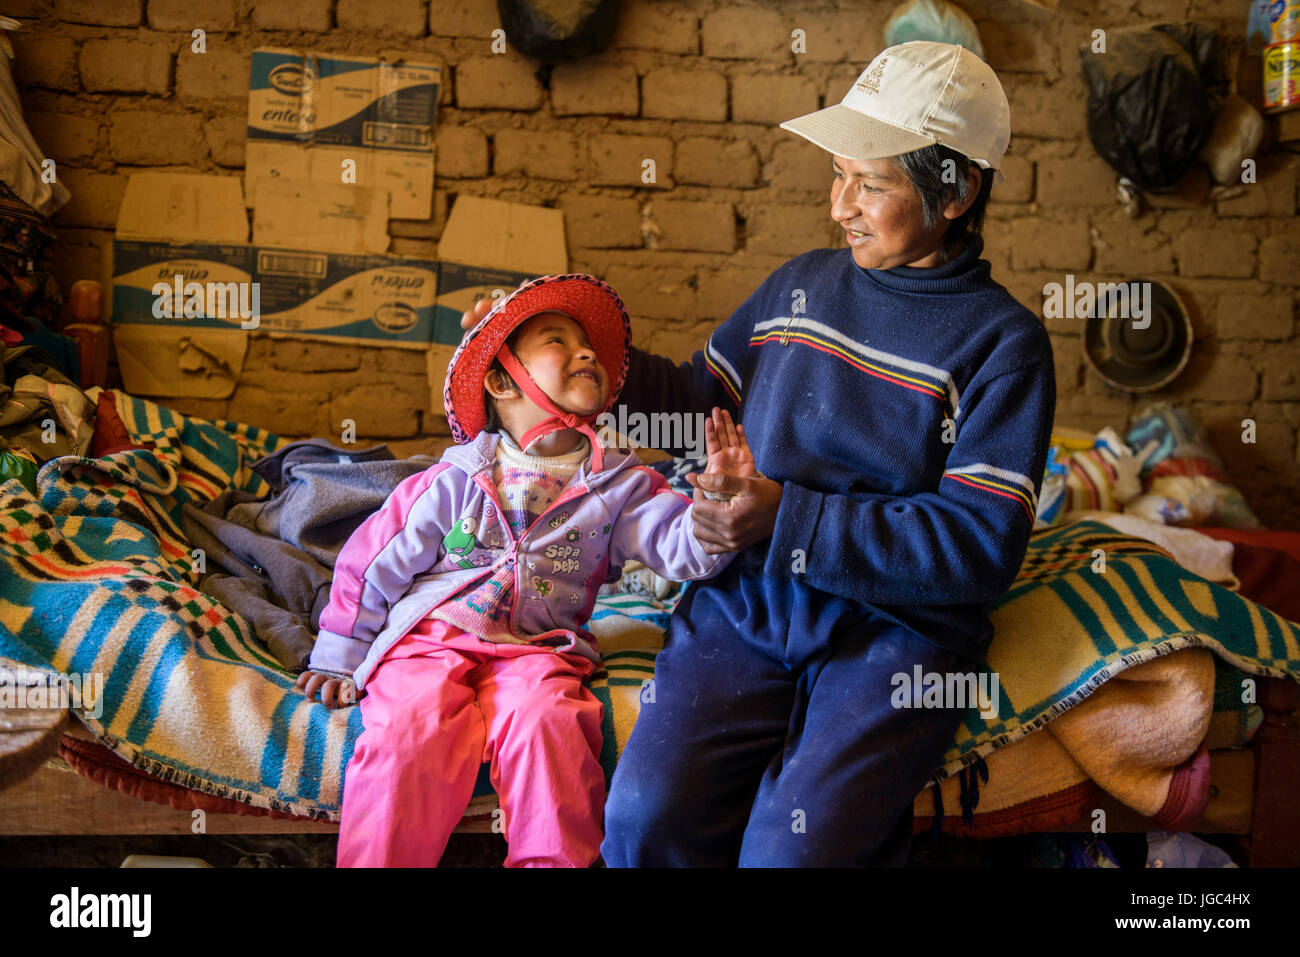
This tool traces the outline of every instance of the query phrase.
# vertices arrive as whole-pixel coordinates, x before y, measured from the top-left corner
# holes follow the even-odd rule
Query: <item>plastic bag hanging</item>
[[[975,23],[966,12],[945,0],[908,0],[893,11],[885,27],[883,36],[886,46],[919,40],[942,42],[960,45],[983,58],[982,46]]]
[[[1168,193],[1196,161],[1212,129],[1216,94],[1221,78],[1218,36],[1212,27],[1202,24],[1164,24],[1152,27],[1129,28],[1107,31],[1104,52],[1094,52],[1091,40],[1079,46],[1087,92],[1087,131],[1096,150],[1114,169],[1147,193]]]

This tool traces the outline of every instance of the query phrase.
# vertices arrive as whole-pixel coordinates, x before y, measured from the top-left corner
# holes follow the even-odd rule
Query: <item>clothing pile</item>
[[[202,553],[205,566],[199,588],[246,619],[274,656],[292,672],[305,669],[319,626],[319,618],[328,601],[335,560],[345,541],[370,514],[377,510],[401,481],[428,468],[437,460],[424,454],[397,461],[384,444],[361,450],[341,449],[319,439],[294,442],[255,462],[252,469],[273,489],[267,498],[231,488],[200,508],[191,503],[184,506],[184,532],[191,544]]]
[[[184,533],[191,547],[200,589],[245,619],[274,656],[290,671],[303,670],[311,653],[321,610],[326,606],[337,552],[355,529],[380,506],[401,480],[428,468],[436,459],[421,455],[398,461],[384,444],[360,450],[338,448],[319,438],[291,443],[256,461],[252,467],[271,489],[269,496],[229,488],[201,506],[189,501],[183,505]],[[46,463],[65,456],[96,459],[129,449],[150,448],[132,443],[118,414],[113,391],[101,389],[93,400],[69,377],[75,373],[32,344],[10,347],[0,341],[0,482],[16,478],[30,494],[37,495],[37,474]]]
[[[1187,410],[1159,402],[1140,411],[1124,438],[1108,427],[1092,438],[1065,430],[1054,430],[1034,527],[1043,528],[1060,524],[1068,514],[1096,510],[1126,513],[1157,524],[1184,527],[1207,525],[1256,530],[1262,527],[1239,491],[1226,480],[1224,467],[1204,431]]]

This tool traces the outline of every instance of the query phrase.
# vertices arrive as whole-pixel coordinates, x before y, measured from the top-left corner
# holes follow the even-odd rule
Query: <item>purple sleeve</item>
[[[725,567],[734,557],[734,553],[709,554],[695,537],[692,501],[671,489],[661,474],[643,466],[628,470],[627,476],[618,484],[620,500],[614,518],[610,542],[610,563],[618,566],[635,559],[669,581],[684,581],[711,577]]]

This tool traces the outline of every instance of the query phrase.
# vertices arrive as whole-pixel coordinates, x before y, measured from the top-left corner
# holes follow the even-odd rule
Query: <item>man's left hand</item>
[[[694,517],[696,537],[710,554],[740,551],[749,546],[770,537],[774,529],[782,495],[782,484],[758,475],[739,477],[730,475],[689,473],[685,478],[694,488]],[[704,497],[703,490],[733,494],[728,501],[713,501]]]

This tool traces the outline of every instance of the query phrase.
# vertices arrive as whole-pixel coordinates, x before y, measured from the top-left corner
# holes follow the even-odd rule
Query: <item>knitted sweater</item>
[[[762,473],[783,485],[773,536],[742,553],[723,576],[691,587],[708,590],[709,605],[734,622],[746,622],[757,607],[788,627],[833,631],[843,619],[873,608],[942,647],[981,660],[993,633],[981,605],[1007,591],[1024,558],[1043,475],[1056,399],[1051,342],[1041,323],[991,277],[978,238],[952,261],[931,269],[866,270],[854,263],[849,249],[809,251],[775,270],[686,364],[634,350],[621,400],[631,412],[707,412],[714,404],[738,413]]]

